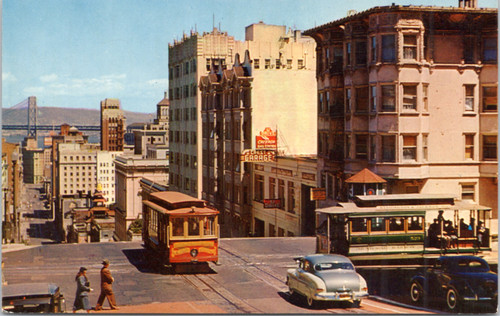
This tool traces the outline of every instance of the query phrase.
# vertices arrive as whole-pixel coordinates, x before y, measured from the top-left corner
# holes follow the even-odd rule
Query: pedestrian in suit
[[[103,266],[100,273],[101,277],[101,292],[96,305],[95,310],[102,310],[102,306],[104,302],[105,298],[107,298],[109,304],[111,309],[115,310],[119,309],[116,304],[114,293],[112,289],[112,283],[114,282],[114,278],[111,276],[111,272],[108,268],[110,263],[108,259],[104,259],[102,263]]]
[[[94,290],[90,286],[90,284],[87,278],[86,273],[87,269],[85,267],[81,267],[75,278],[77,285],[76,295],[75,300],[73,306],[73,314],[78,310],[83,309],[89,313],[91,308],[88,297],[88,293]]]

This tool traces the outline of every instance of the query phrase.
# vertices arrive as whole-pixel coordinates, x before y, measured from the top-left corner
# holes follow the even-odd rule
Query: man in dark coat
[[[104,259],[102,263],[103,267],[100,272],[101,278],[101,292],[96,305],[95,310],[102,310],[102,306],[105,298],[107,298],[109,304],[111,309],[114,310],[119,309],[116,305],[115,297],[112,288],[112,284],[114,280],[109,269],[108,270],[109,264],[109,259]]]

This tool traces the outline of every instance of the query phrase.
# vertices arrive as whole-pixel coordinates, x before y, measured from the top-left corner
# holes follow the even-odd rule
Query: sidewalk
[[[119,310],[111,310],[107,307],[99,311],[91,311],[91,313],[110,314],[225,314],[226,312],[217,306],[205,301],[186,301],[184,302],[156,303],[128,306],[119,306]],[[79,313],[86,313],[83,311],[79,311]]]
[[[38,247],[41,245],[27,245],[19,243],[11,243],[9,244],[2,244],[1,247],[1,252],[4,253],[14,251],[16,251],[28,249],[36,247]]]

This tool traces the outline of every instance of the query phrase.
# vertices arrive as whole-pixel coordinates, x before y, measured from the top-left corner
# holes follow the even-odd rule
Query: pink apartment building
[[[498,203],[498,174],[497,145],[498,123],[497,100],[498,73],[497,62],[497,9],[478,8],[477,1],[461,1],[457,7],[419,6],[404,6],[396,5],[372,8],[314,28],[304,32],[316,40],[318,97],[318,186],[327,188],[327,200],[320,203],[319,207],[324,207],[346,199],[357,192],[349,192],[344,181],[366,167],[387,180],[387,193],[440,193],[453,194],[459,200],[469,200],[492,208],[496,220]]]

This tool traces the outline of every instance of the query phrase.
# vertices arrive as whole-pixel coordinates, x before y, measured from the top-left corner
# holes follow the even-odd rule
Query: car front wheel
[[[353,308],[359,308],[361,304],[361,300],[353,300],[352,304],[351,304]]]
[[[413,282],[412,282],[410,290],[410,296],[413,303],[415,303],[419,304],[422,302],[424,293],[423,294],[423,289],[421,285],[416,281],[415,281]]]
[[[451,287],[453,288],[449,288],[446,295],[446,302],[449,310],[452,311],[457,311],[459,308],[459,297],[458,293],[455,288]]]

